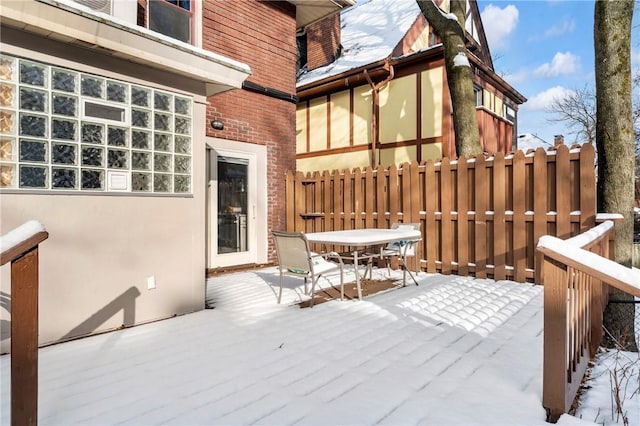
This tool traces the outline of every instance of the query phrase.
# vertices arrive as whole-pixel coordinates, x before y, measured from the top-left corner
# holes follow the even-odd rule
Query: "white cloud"
[[[523,106],[523,108],[531,111],[547,111],[554,99],[561,99],[575,92],[574,91],[561,86],[555,86],[537,94],[529,98],[527,102]]]
[[[519,17],[519,12],[516,6],[512,5],[508,5],[503,8],[489,4],[484,9],[481,13],[481,17],[490,49],[497,50],[505,48],[508,44],[508,37],[515,29],[517,25]]]
[[[534,70],[534,75],[537,77],[547,78],[565,74],[571,74],[577,72],[580,67],[580,60],[578,56],[568,52],[565,53],[557,52],[550,63],[545,63]]]
[[[574,32],[576,24],[574,18],[564,17],[560,23],[553,26],[545,31],[545,37],[550,37],[559,36],[564,34]]]

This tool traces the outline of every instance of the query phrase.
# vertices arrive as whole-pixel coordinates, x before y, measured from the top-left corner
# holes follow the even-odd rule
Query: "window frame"
[[[132,83],[3,53],[0,56],[0,92],[7,96],[0,98],[0,120],[5,120],[0,127],[0,191],[21,193],[38,192],[50,193],[103,194],[117,193],[180,196],[191,196],[194,192],[193,184],[194,99],[190,96],[136,83]],[[124,121],[105,119],[85,115],[85,102],[124,109]],[[81,83],[85,77],[101,82],[104,88],[115,87],[116,91],[91,96],[84,94]],[[42,77],[32,80],[37,84],[21,81],[22,65],[41,71]],[[54,104],[56,96],[70,99],[63,116]],[[39,134],[28,134],[23,127],[30,117],[38,120],[34,125]],[[19,94],[30,91],[46,94],[43,102],[39,96],[22,101]],[[147,113],[146,122],[132,122],[133,110]],[[60,84],[54,74],[62,75],[72,82],[65,86]],[[167,117],[162,129],[155,121],[159,115]],[[31,182],[24,184],[28,173],[34,173]],[[56,120],[61,129],[58,134],[53,134]],[[143,139],[134,140],[136,135],[144,135]],[[163,147],[157,145],[157,140],[164,141]],[[34,112],[32,103],[39,109]],[[105,100],[116,97],[117,101]],[[118,184],[111,185],[112,180]]]

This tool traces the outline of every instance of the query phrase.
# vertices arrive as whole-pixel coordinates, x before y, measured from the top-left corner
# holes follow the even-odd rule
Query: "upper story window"
[[[193,1],[189,0],[138,0],[138,25],[145,27],[157,32],[181,41],[192,44],[193,42],[193,5]]]
[[[474,93],[476,101],[476,106],[484,106],[483,91],[482,87],[474,85]]]

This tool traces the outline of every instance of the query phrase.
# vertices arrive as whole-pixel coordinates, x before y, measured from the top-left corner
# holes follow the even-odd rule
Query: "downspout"
[[[388,82],[394,78],[394,69],[388,58],[385,62],[384,68],[389,71],[389,75],[384,80],[377,83],[373,82],[366,69],[363,71],[364,75],[372,89],[372,124],[371,128],[372,136],[372,150],[371,167],[374,168],[378,165],[379,161],[377,154],[377,150],[380,144],[379,139],[379,90],[385,86]]]

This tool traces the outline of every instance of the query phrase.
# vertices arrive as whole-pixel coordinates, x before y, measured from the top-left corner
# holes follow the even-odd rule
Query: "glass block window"
[[[0,189],[96,192],[124,191],[141,193],[186,194],[192,193],[192,99],[177,94],[8,55],[0,53]],[[110,188],[112,181],[119,184]]]

